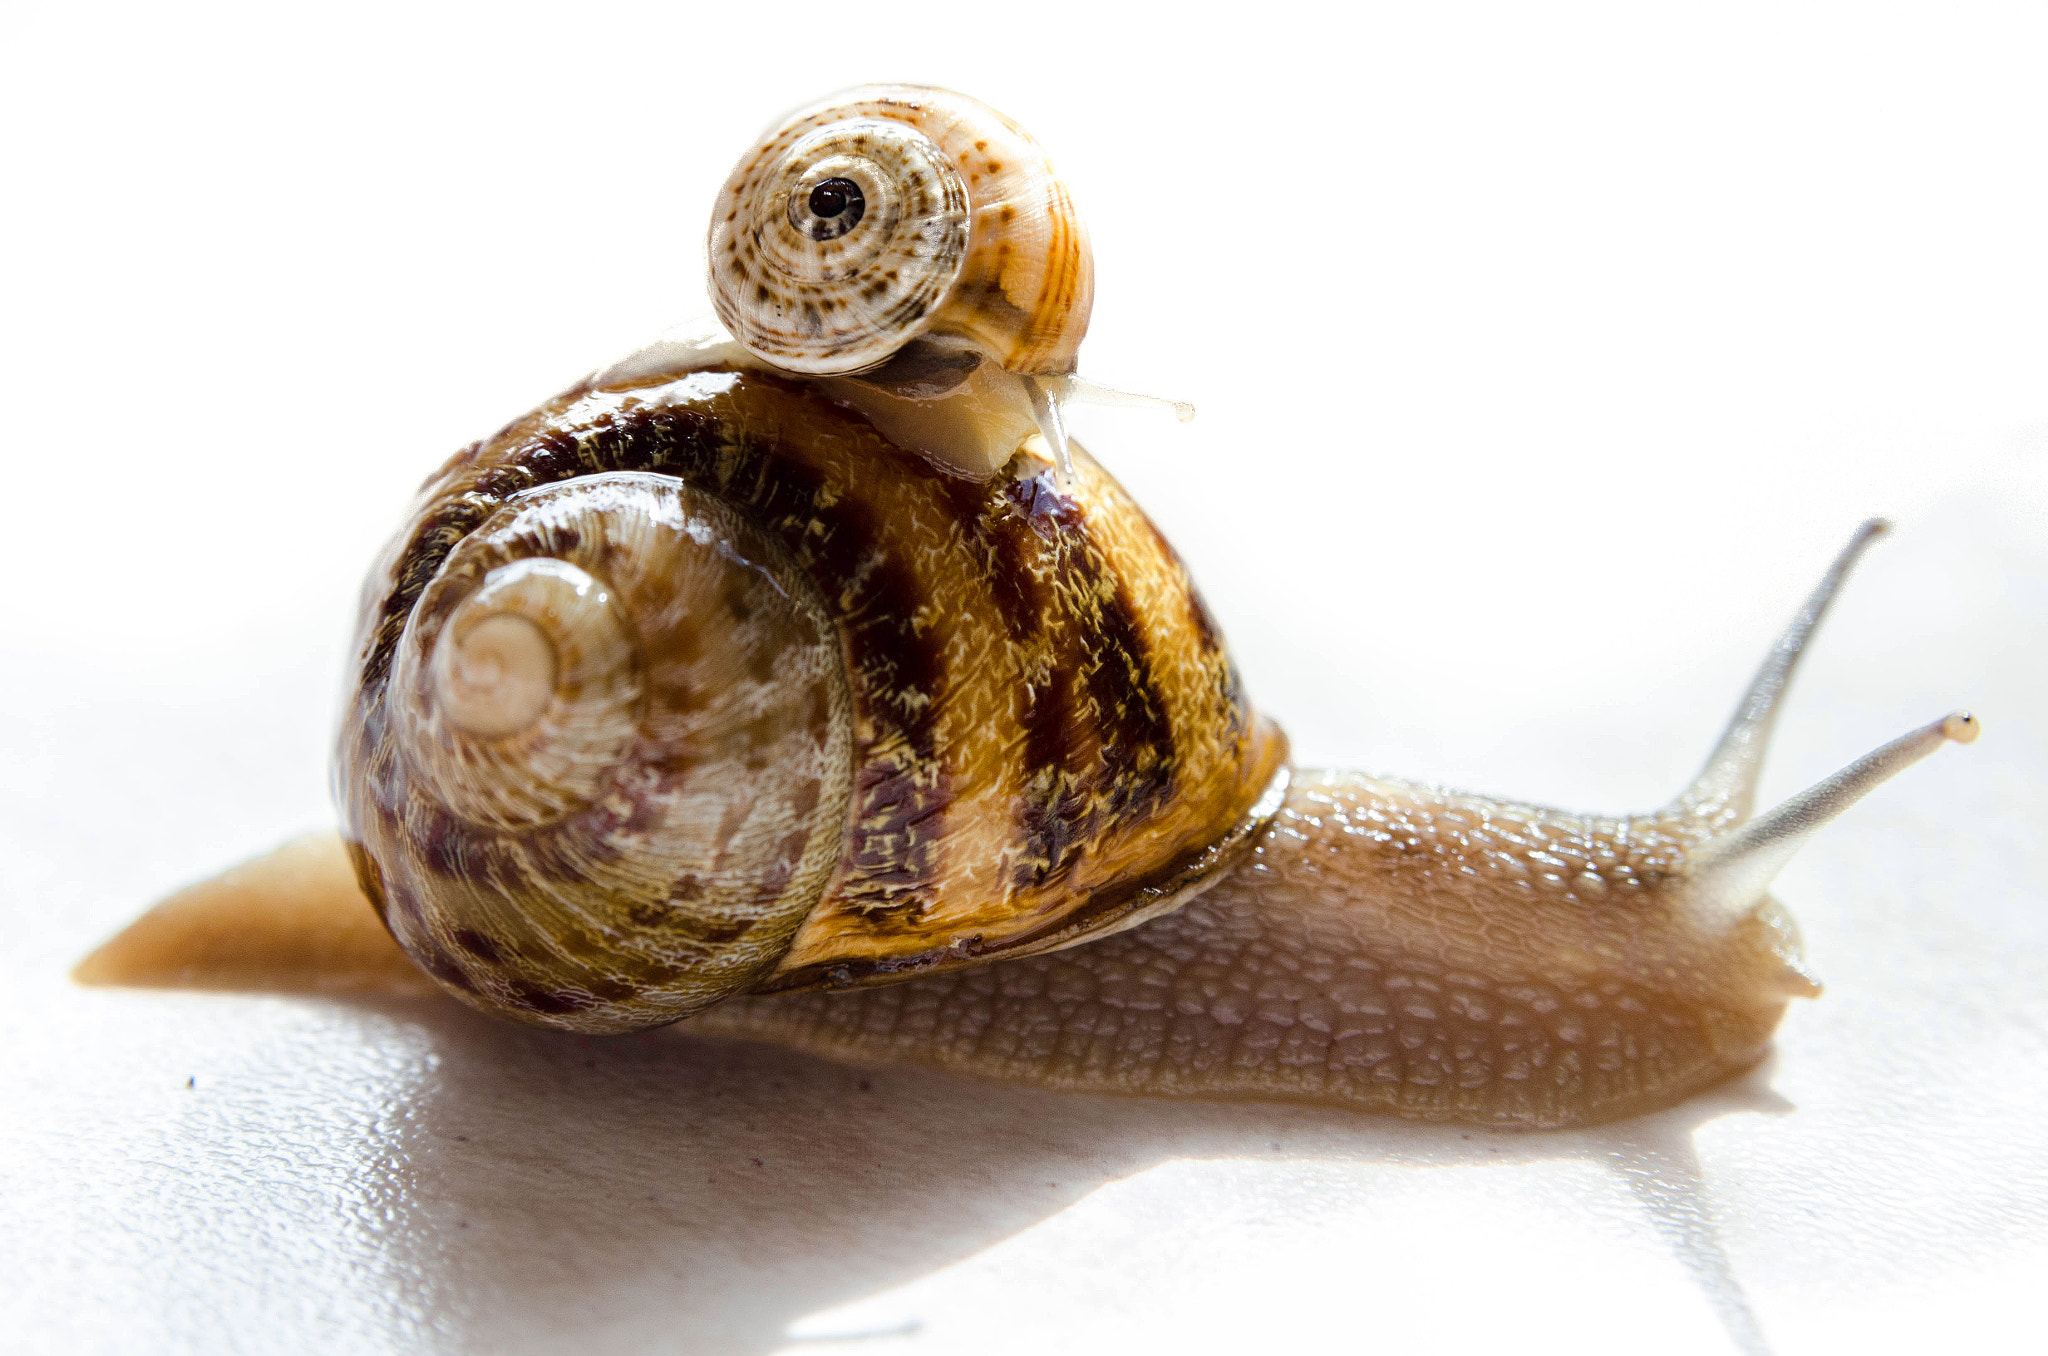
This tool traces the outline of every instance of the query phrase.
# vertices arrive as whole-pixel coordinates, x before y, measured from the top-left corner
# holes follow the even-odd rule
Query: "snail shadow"
[[[792,1323],[940,1271],[1047,1219],[1105,1185],[1175,1159],[1292,1158],[1452,1167],[1588,1157],[1615,1169],[1715,1308],[1738,1350],[1768,1351],[1722,1248],[1690,1137],[1702,1121],[1737,1110],[1773,1110],[1766,1068],[1671,1112],[1581,1132],[1511,1134],[1417,1125],[1297,1107],[1067,1095],[996,1086],[916,1067],[858,1068],[753,1043],[670,1032],[597,1040],[510,1029],[437,1000],[382,1000],[370,1005],[429,1034],[432,1066],[386,1142],[378,1229],[402,1299],[436,1348],[467,1351],[773,1351],[795,1343],[827,1350],[905,1331],[790,1334]]]

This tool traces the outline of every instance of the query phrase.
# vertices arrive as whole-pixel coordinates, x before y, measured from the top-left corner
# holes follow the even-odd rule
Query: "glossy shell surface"
[[[1214,881],[1276,808],[1285,773],[1285,738],[1251,709],[1214,625],[1166,542],[1114,481],[1084,456],[1067,492],[1046,476],[973,478],[896,445],[810,384],[737,364],[706,360],[571,391],[454,459],[433,478],[366,591],[357,688],[340,739],[341,802],[360,877],[395,936],[445,987],[483,1008],[575,1030],[613,1030],[673,1019],[729,990],[855,986],[1054,947],[1154,915]],[[627,666],[643,678],[726,608],[721,589],[788,595],[756,640],[737,645],[728,668],[788,671],[794,691],[739,699],[720,774],[737,806],[718,813],[701,801],[684,819],[718,828],[686,852],[647,854],[672,824],[666,794],[695,783],[707,746],[650,726],[644,680],[629,737],[615,735],[572,793],[519,818],[430,796],[446,734],[402,732],[437,626],[512,559],[567,557],[622,598],[639,586],[618,576],[621,530],[582,531],[568,546],[558,518],[591,491],[668,503],[683,539],[724,543],[698,554],[746,562],[737,576],[712,575],[701,609],[629,610],[628,631],[646,652]],[[819,774],[837,758],[841,690],[851,733],[840,785]],[[518,898],[553,901],[537,923],[507,922]],[[750,868],[725,865],[749,835],[769,851]],[[828,627],[836,680],[820,670],[818,626]],[[695,899],[714,878],[729,887],[708,915]],[[833,821],[837,846],[820,859],[814,834]],[[759,787],[732,770],[752,758],[767,770]],[[579,912],[561,939],[560,910]]]

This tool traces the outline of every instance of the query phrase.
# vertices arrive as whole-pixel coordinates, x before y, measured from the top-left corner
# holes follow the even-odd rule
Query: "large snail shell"
[[[569,1029],[606,1032],[671,1021],[733,992],[858,985],[1051,948],[1151,917],[1213,882],[1278,806],[1286,742],[1245,700],[1234,667],[1174,554],[1116,483],[1084,457],[1067,492],[1045,475],[973,480],[885,439],[868,420],[807,384],[753,368],[730,346],[570,392],[453,461],[433,479],[368,589],[356,689],[339,740],[339,795],[360,878],[398,942],[449,990],[483,1009]]]
[[[769,132],[736,169],[716,200],[709,242],[711,294],[720,319],[745,348],[778,367],[813,375],[844,375],[877,367],[921,334],[961,341],[1018,374],[1070,374],[1092,305],[1093,269],[1086,233],[1064,185],[1037,143],[1017,125],[978,101],[945,90],[871,84],[800,111]]]

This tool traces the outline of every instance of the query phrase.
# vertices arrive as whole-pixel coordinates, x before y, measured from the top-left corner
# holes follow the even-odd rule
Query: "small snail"
[[[943,90],[875,85],[792,115],[740,163],[718,200],[709,241],[711,292],[724,329],[658,342],[460,453],[432,477],[366,586],[335,778],[354,877],[405,954],[447,992],[484,1012],[575,1032],[623,1032],[677,1021],[858,1057],[906,1057],[1057,1088],[1293,1099],[1431,1119],[1525,1126],[1584,1124],[1666,1106],[1757,1061],[1790,998],[1817,994],[1770,879],[1811,833],[1893,772],[1977,726],[1957,713],[1894,741],[1778,809],[1753,817],[1753,791],[1780,693],[1837,585],[1882,524],[1860,530],[1770,655],[1697,781],[1661,811],[1587,816],[1355,774],[1291,769],[1281,731],[1251,704],[1216,626],[1170,547],[1115,481],[1057,428],[1093,288],[1085,231],[1037,143],[991,109]]]

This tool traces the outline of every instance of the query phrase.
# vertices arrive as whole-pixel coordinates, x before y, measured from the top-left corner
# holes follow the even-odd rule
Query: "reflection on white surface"
[[[1568,1333],[1590,1350],[1625,1350],[1646,1331],[1671,1335],[1672,1350],[1720,1352],[1728,1347],[1715,1315],[1759,1350],[1753,1318],[1720,1248],[1711,1200],[1701,1192],[1684,1125],[1659,1118],[1618,1131],[1527,1140],[1483,1133],[1424,1131],[1288,1160],[1277,1141],[1228,1161],[1177,1161],[1102,1188],[1069,1210],[971,1260],[887,1293],[805,1319],[789,1330],[799,1343],[855,1334],[923,1335],[964,1348],[1025,1351],[1042,1336],[990,1329],[985,1315],[1003,1308],[1005,1295],[1030,1294],[1062,1331],[1090,1323],[1101,1348],[1240,1349],[1265,1343],[1311,1349],[1364,1338],[1391,1350],[1516,1349],[1535,1332]],[[1203,1202],[1200,1232],[1186,1229],[1189,1201]],[[1077,1262],[1098,1272],[1094,1284],[1071,1285]],[[1322,1303],[1273,1303],[1289,1297],[1322,1297]]]
[[[934,29],[798,43],[756,63],[759,18],[670,7],[535,16],[363,11],[348,22],[251,8],[9,13],[1,102],[18,205],[0,225],[10,558],[35,563],[0,627],[0,1197],[0,1345],[32,1352],[1495,1350],[1869,1352],[2014,1349],[2048,1248],[2048,859],[2048,389],[2044,32],[1980,14],[1733,5],[1660,20],[1631,5],[1363,10],[1335,28],[1125,28],[1098,7],[1041,16],[1064,44],[1050,65],[991,12]],[[328,822],[327,731],[357,582],[414,483],[444,455],[699,307],[695,237],[734,154],[780,110],[855,79],[904,75],[961,85],[1020,119],[1053,150],[1091,218],[1102,288],[1083,370],[1197,401],[1195,424],[1081,408],[1074,425],[1182,548],[1262,704],[1287,723],[1299,756],[1601,811],[1652,805],[1691,774],[1761,650],[1851,525],[1874,512],[1899,523],[1841,598],[1789,700],[1762,797],[1780,799],[1897,732],[1967,703],[1986,734],[1916,767],[1818,840],[1779,880],[1827,994],[1795,1008],[1763,1073],[1666,1115],[1581,1134],[1505,1137],[1284,1108],[1064,1098],[666,1034],[592,1042],[497,1027],[454,1007],[75,990],[67,966],[160,893]],[[1299,287],[1268,246],[1277,230],[1300,256],[1337,233],[1343,268]],[[1191,184],[1223,198],[1204,230],[1160,229]],[[1316,202],[1237,200],[1241,165]]]

